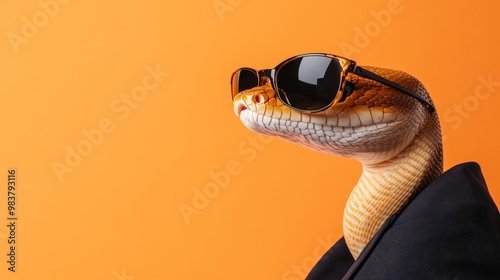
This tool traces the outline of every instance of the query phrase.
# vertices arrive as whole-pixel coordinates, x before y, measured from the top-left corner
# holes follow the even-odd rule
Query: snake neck
[[[363,164],[363,173],[357,184],[351,193],[345,208],[343,226],[345,240],[352,255],[356,259],[368,243],[389,217],[400,210],[417,194],[440,175],[443,169],[441,134],[439,122],[435,113],[422,128],[407,148],[390,160],[375,164]]]

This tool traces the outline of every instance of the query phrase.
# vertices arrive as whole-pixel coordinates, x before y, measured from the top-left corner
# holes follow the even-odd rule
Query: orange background
[[[356,161],[328,156],[276,139],[261,138],[244,127],[233,113],[229,83],[231,71],[243,66],[258,68],[272,67],[288,57],[305,52],[324,52],[349,56],[360,64],[404,70],[419,78],[430,92],[436,104],[443,126],[446,169],[466,161],[480,162],[494,200],[500,203],[500,176],[497,172],[499,150],[498,137],[500,70],[498,3],[494,1],[459,1],[455,2],[414,0],[342,1],[248,1],[244,0],[168,1],[120,1],[35,0],[31,1],[5,1],[0,4],[0,48],[1,148],[0,172],[4,172],[0,195],[0,279],[152,279],[301,279],[320,255],[341,236],[342,213],[347,196],[360,175],[361,167]],[[17,230],[16,273],[7,271],[7,169],[17,168]],[[78,148],[86,154],[79,161],[72,157],[72,168],[65,162],[69,150]],[[58,177],[53,165],[58,163],[68,168]],[[494,81],[489,88],[483,86],[476,95],[482,79]],[[199,198],[199,191],[210,190],[208,199]],[[129,103],[123,100],[132,94],[141,95]],[[90,147],[84,132],[95,137]],[[149,72],[157,70],[162,75],[155,79]],[[192,210],[184,218],[179,208]],[[145,81],[150,90],[140,93]]]

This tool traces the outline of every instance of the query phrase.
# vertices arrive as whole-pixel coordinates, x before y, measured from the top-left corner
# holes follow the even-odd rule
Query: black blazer
[[[478,163],[465,163],[452,168],[444,173],[419,194],[401,213],[391,217],[367,246],[355,262],[342,237],[319,261],[308,275],[307,280],[340,279],[368,279],[372,280],[383,279],[407,280],[416,279],[469,279],[473,280],[484,279],[500,280],[500,214],[488,191]]]

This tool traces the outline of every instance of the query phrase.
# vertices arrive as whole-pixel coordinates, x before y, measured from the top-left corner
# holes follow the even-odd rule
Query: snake
[[[244,125],[255,132],[277,137],[317,151],[340,157],[357,159],[362,165],[361,176],[348,197],[343,214],[342,229],[347,246],[355,260],[389,217],[403,210],[408,203],[443,172],[443,154],[441,129],[437,112],[427,110],[418,100],[402,93],[396,89],[350,73],[346,78],[355,88],[349,96],[324,111],[316,112],[304,112],[295,110],[287,106],[280,101],[268,79],[258,86],[238,93],[233,100],[234,111]],[[366,69],[407,88],[433,103],[427,90],[418,79],[403,71],[378,67],[362,66]]]

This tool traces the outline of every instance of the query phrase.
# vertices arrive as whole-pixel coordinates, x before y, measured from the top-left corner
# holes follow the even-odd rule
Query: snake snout
[[[234,97],[233,105],[234,105],[235,114],[239,117],[242,111],[252,108],[253,109],[257,105],[265,104],[269,100],[269,96],[265,92],[265,90],[261,87],[256,87],[256,88],[241,92]]]
[[[252,96],[247,94],[243,92],[235,96],[233,103],[235,115],[236,114],[239,118],[242,112],[248,109],[253,104],[252,100]]]
[[[239,102],[234,102],[234,106],[235,114],[239,117],[242,111],[249,109],[245,106],[245,104],[240,99]]]

